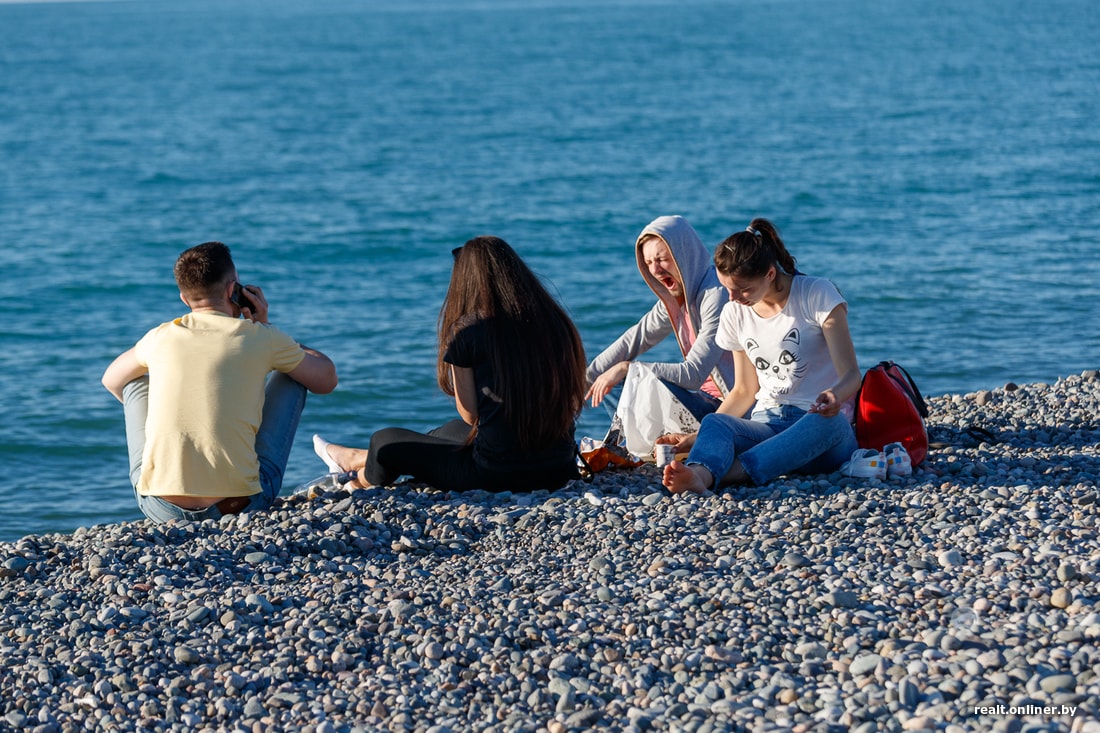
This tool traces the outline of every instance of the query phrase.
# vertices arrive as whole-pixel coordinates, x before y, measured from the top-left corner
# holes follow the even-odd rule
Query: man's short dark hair
[[[228,246],[220,242],[210,241],[185,250],[178,258],[174,268],[174,274],[179,290],[187,297],[216,295],[217,290],[229,280],[235,268]]]

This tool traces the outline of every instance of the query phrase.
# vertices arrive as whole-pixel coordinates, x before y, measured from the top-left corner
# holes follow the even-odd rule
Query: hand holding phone
[[[261,287],[253,285],[241,285],[238,281],[234,286],[231,301],[240,309],[242,316],[246,307],[249,312],[246,317],[255,322],[264,324],[268,324],[268,306]]]
[[[252,309],[251,301],[248,297],[248,295],[242,295],[247,286],[242,286],[240,282],[234,282],[233,290],[231,296],[231,302],[243,311],[244,308]]]

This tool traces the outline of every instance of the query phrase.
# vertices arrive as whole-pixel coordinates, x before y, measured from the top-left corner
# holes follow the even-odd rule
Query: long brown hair
[[[573,434],[575,420],[582,408],[586,387],[586,361],[581,337],[568,315],[506,241],[494,236],[476,236],[456,251],[451,281],[438,318],[437,380],[444,393],[454,396],[450,365],[444,362],[445,351],[459,330],[474,320],[484,320],[488,331],[495,394],[502,399],[503,417],[525,451],[534,451]]]
[[[725,239],[715,250],[714,261],[717,270],[724,275],[749,278],[763,277],[773,265],[791,276],[797,274],[795,258],[789,253],[774,224],[765,218],[754,218],[745,230],[736,232]]]

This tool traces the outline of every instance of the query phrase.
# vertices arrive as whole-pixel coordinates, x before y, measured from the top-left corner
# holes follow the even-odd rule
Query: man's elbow
[[[331,368],[317,375],[317,379],[311,381],[309,385],[309,391],[315,394],[328,394],[336,389],[340,381],[337,375],[337,370],[334,365]]]
[[[103,385],[112,396],[121,403],[125,402],[123,394],[123,386],[116,385],[105,378],[101,381]]]
[[[121,401],[122,399],[121,395],[124,384],[121,383],[117,375],[113,373],[111,369],[107,369],[101,377],[101,383],[104,388],[114,396]]]
[[[326,369],[310,387],[310,391],[316,394],[328,394],[334,391],[338,384],[338,376],[336,372],[335,366],[330,364],[328,369]]]

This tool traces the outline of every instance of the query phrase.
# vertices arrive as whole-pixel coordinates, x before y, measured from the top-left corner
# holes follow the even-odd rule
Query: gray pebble
[[[876,669],[883,659],[877,654],[864,654],[855,658],[852,662],[849,668],[849,673],[854,676],[860,676],[868,674]]]
[[[828,606],[840,608],[854,608],[858,606],[859,602],[859,597],[855,592],[849,591],[835,591],[827,594],[823,597],[823,602]]]
[[[28,560],[23,557],[18,556],[14,556],[6,559],[3,563],[3,568],[13,574],[21,574],[28,568],[30,564]]]
[[[805,567],[813,564],[805,556],[797,552],[787,552],[783,557],[780,564],[790,567]]]
[[[920,701],[920,692],[917,684],[911,677],[907,676],[898,681],[898,694],[900,704],[906,709],[911,711],[915,710]]]
[[[961,566],[965,562],[961,553],[956,550],[947,550],[940,553],[937,558],[940,565],[945,568],[951,568]]]
[[[259,697],[253,696],[245,704],[243,712],[245,718],[259,718],[268,714]]]
[[[1042,678],[1039,684],[1040,688],[1045,692],[1049,694],[1062,691],[1073,691],[1077,684],[1076,679],[1072,674],[1056,674]]]

